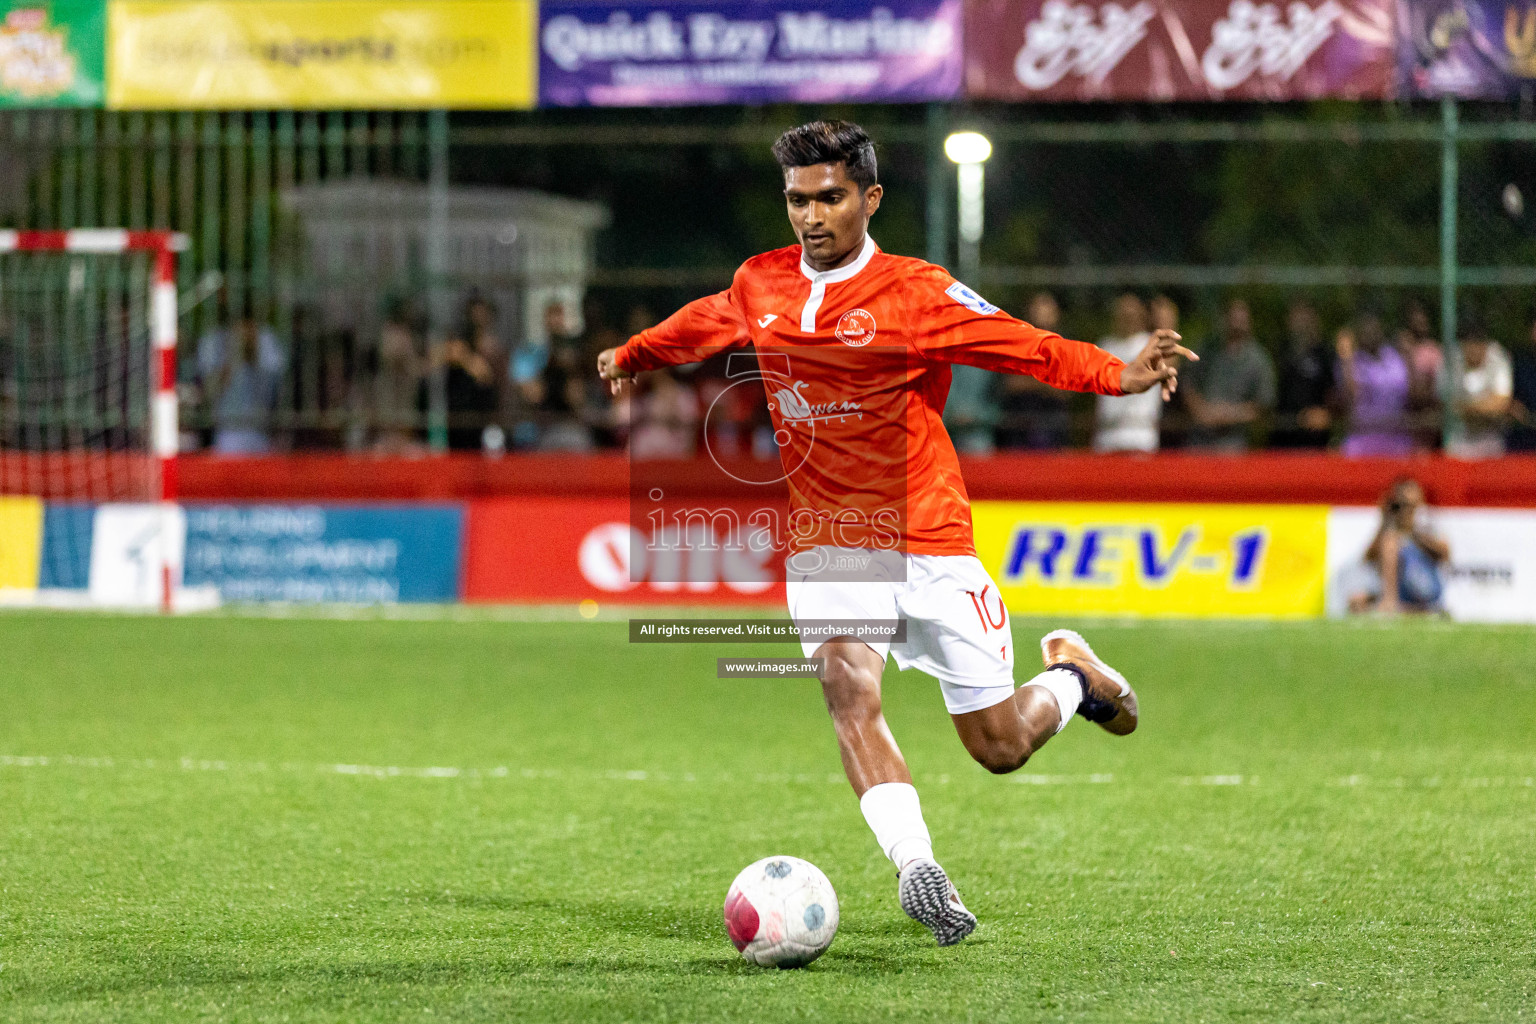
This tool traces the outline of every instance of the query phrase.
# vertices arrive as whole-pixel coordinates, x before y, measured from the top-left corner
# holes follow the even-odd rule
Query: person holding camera
[[[1421,513],[1426,501],[1422,487],[1416,480],[1407,478],[1396,481],[1387,491],[1381,501],[1382,521],[1364,556],[1363,574],[1359,586],[1348,598],[1351,613],[1375,612],[1384,614],[1440,612],[1443,592],[1442,566],[1449,560],[1449,545],[1423,525]]]

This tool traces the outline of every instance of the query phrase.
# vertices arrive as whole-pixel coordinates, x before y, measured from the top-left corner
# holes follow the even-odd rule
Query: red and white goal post
[[[177,254],[186,248],[186,236],[175,232],[108,229],[0,232],[0,502],[10,501],[13,515],[37,517],[34,593],[56,595],[54,604],[157,604],[169,611],[176,596],[185,533],[183,515],[177,504],[178,402],[176,389],[178,325]]]

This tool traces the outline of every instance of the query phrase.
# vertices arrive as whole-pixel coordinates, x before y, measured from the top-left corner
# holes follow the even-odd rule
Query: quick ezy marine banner
[[[961,0],[783,0],[779,2],[747,2],[727,0],[684,0],[668,3],[544,3],[539,32],[540,106],[652,106],[782,102],[919,101],[952,99],[958,92],[961,70]]]

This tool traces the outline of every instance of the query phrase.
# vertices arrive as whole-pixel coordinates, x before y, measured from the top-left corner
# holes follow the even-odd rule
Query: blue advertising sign
[[[956,97],[961,81],[961,0],[681,0],[669,3],[562,3],[557,0],[541,6],[539,101],[543,106],[652,106],[738,103],[943,100]]]
[[[322,603],[450,602],[459,599],[463,509],[453,505],[187,505],[185,586],[215,585],[226,602],[280,601]]]
[[[1521,88],[1536,85],[1536,0],[1399,0],[1398,61],[1401,94],[1405,96],[1503,99],[1519,95]]]

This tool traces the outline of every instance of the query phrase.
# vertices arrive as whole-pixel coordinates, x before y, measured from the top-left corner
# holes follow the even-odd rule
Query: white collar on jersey
[[[813,283],[830,284],[848,280],[860,273],[871,260],[879,249],[872,237],[866,234],[863,246],[857,258],[849,264],[827,271],[815,271],[805,261],[803,254],[800,266],[802,274]]]

